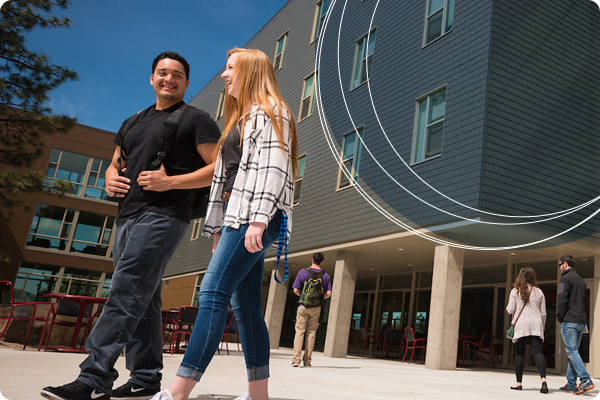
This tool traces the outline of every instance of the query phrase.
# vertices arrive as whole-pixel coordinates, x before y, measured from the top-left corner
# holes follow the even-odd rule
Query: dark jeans
[[[147,212],[138,217],[116,225],[113,249],[113,258],[115,269],[110,287],[109,298],[97,323],[86,342],[86,349],[89,355],[80,365],[81,371],[78,379],[98,390],[110,393],[113,383],[119,376],[114,364],[125,347],[126,353],[126,366],[131,372],[129,381],[141,386],[160,389],[162,363],[161,282],[165,267],[186,231],[188,224],[179,219],[151,212]]]
[[[542,339],[537,336],[520,337],[515,344],[515,370],[517,382],[521,383],[524,369],[524,358],[527,341],[529,340],[531,348],[531,352],[534,358],[536,366],[541,378],[546,377],[546,362],[543,353]]]

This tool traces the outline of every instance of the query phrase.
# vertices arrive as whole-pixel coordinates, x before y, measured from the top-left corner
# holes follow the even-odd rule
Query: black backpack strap
[[[161,127],[158,140],[159,150],[155,160],[149,165],[149,170],[157,170],[162,165],[163,161],[168,155],[175,136],[183,118],[185,115],[192,107],[186,104],[182,104],[178,109],[169,114],[162,124]]]

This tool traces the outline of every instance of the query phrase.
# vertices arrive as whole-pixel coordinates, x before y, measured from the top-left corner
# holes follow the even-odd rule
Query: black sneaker
[[[160,387],[154,388],[152,389],[140,386],[132,382],[128,382],[123,385],[113,390],[110,399],[121,400],[148,400],[152,398],[156,393],[160,392]]]
[[[576,394],[577,390],[576,389],[578,388],[571,386],[570,386],[567,384],[562,387],[559,388],[559,391],[565,393]]]
[[[110,396],[106,393],[97,391],[88,385],[80,381],[74,381],[74,382],[58,387],[46,387],[41,391],[41,395],[46,398],[52,400],[110,400]]]

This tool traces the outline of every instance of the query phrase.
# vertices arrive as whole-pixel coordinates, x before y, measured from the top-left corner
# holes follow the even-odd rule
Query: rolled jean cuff
[[[178,376],[194,380],[194,381],[199,382],[204,373],[204,371],[197,369],[192,368],[182,365],[181,364],[176,374]]]
[[[261,380],[269,378],[269,364],[265,365],[251,368],[247,366],[247,377],[249,382],[254,381]]]

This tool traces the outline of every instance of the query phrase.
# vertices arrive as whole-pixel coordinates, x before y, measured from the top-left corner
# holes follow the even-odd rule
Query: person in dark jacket
[[[586,284],[575,270],[575,263],[573,257],[569,255],[565,255],[560,258],[558,267],[562,273],[557,296],[557,318],[561,325],[561,333],[568,357],[568,366],[566,374],[568,383],[558,390],[575,394],[581,394],[595,387],[585,367],[579,352],[579,348],[587,320],[585,311],[586,293]],[[577,387],[577,375],[580,379],[580,383]]]

